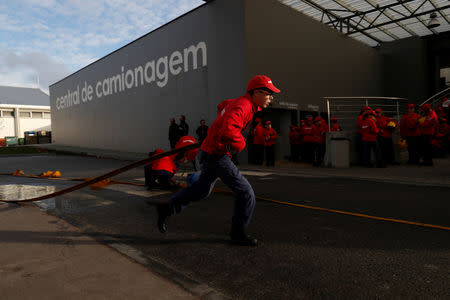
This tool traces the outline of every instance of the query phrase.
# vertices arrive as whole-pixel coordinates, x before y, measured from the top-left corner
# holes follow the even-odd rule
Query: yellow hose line
[[[399,223],[418,226],[437,229],[445,230],[450,231],[450,227],[443,226],[410,221],[398,219],[381,217],[345,211],[325,208],[307,205],[295,203],[276,200],[255,196],[257,200],[259,200],[285,205],[298,207],[320,211],[323,211],[331,213],[347,215],[376,220],[383,221]],[[225,190],[218,189],[214,189],[214,192],[218,193],[229,194],[233,194],[233,192]]]

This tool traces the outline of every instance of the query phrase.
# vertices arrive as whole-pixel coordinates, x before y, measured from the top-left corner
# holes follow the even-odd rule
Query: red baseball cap
[[[368,106],[366,106],[362,107],[362,109],[363,111],[370,110],[372,109]]]
[[[315,117],[314,121],[322,121],[322,118],[320,116],[316,116],[318,117]]]
[[[416,106],[412,103],[408,103],[410,104],[407,104],[407,108],[413,108]]]
[[[375,108],[375,112],[382,112],[382,109],[381,108],[377,108],[376,110]]]
[[[254,89],[262,88],[266,88],[270,90],[275,93],[279,93],[281,91],[273,85],[272,81],[269,77],[262,75],[257,75],[250,80],[247,87],[247,91],[256,90]]]
[[[261,122],[262,121],[261,118],[255,118],[255,122]]]
[[[265,125],[267,125],[271,124],[271,121],[267,121],[266,120]]]
[[[426,103],[422,105],[421,108],[422,110],[426,110],[431,109],[431,105],[428,103]]]

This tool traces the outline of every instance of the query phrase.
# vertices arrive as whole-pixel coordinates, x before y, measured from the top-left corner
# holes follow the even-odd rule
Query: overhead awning
[[[434,35],[445,32],[450,31],[450,0],[382,0],[378,1],[370,0],[279,0],[280,2],[297,10],[345,34],[371,46],[377,46],[383,43],[397,40],[414,36],[420,37],[430,35]]]

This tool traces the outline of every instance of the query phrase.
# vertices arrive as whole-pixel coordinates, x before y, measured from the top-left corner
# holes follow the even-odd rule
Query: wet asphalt
[[[138,186],[114,185],[96,192],[87,188],[50,200],[46,207],[80,224],[89,225],[91,235],[106,235],[119,240],[180,274],[210,287],[232,299],[448,299],[450,295],[450,231],[369,219],[283,205],[258,200],[248,232],[260,240],[260,246],[253,248],[234,246],[229,243],[228,236],[233,206],[232,195],[215,194],[188,207],[182,214],[172,217],[169,221],[169,232],[160,234],[155,225],[156,216],[154,207],[146,202],[166,201],[171,195],[162,191],[149,192]],[[387,183],[332,177],[287,176],[272,174],[257,176],[246,176],[258,196],[277,200],[385,217],[439,225],[450,227],[450,188]],[[1,172],[13,172],[19,168],[32,175],[49,170],[60,170],[64,177],[94,177],[129,163],[123,161],[74,156],[41,155],[35,156],[0,157]],[[72,185],[66,182],[0,176],[0,185],[53,186],[58,189]],[[115,179],[140,181],[143,176],[142,170],[136,169],[120,175]],[[223,187],[219,181],[216,187]]]

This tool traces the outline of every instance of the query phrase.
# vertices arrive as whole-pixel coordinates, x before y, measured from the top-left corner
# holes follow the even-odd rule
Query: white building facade
[[[39,89],[35,88],[12,87],[8,86],[0,86],[0,139],[7,137],[14,137],[23,138],[26,131],[51,131],[51,117],[49,101],[49,96]]]

